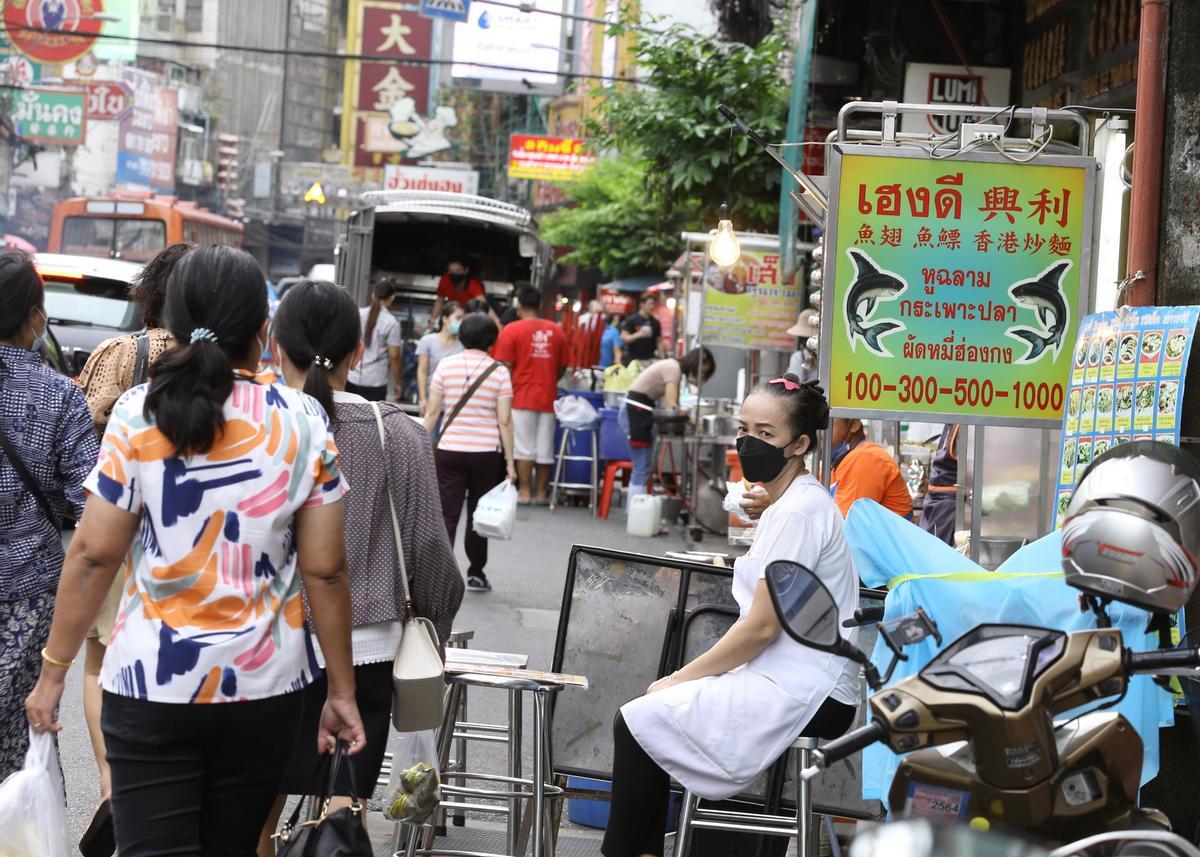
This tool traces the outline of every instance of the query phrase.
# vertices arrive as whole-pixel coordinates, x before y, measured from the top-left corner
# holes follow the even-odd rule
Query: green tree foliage
[[[615,279],[651,272],[662,272],[673,263],[680,250],[679,234],[687,226],[681,214],[661,205],[646,194],[647,165],[626,154],[602,159],[583,179],[564,188],[574,205],[558,209],[542,219],[541,234],[552,244],[577,248],[560,261],[598,269],[606,278]]]
[[[578,248],[563,261],[596,267],[608,278],[665,271],[680,251],[679,232],[715,228],[720,203],[730,202],[735,229],[775,233],[777,228],[780,168],[738,131],[733,134],[733,159],[728,168],[729,126],[716,110],[724,102],[768,140],[781,140],[786,130],[789,88],[778,73],[787,49],[783,37],[770,33],[753,47],[705,36],[682,24],[658,32],[636,31],[635,48],[641,84],[597,90],[599,104],[596,118],[586,123],[585,132],[595,149],[606,153],[586,178],[565,188],[575,207],[560,209],[543,219],[543,234],[554,244]]]
[[[635,44],[636,60],[643,85],[606,90],[596,118],[586,129],[599,149],[612,149],[638,158],[648,164],[646,190],[667,211],[687,217],[692,228],[715,226],[717,208],[727,197],[726,180],[729,126],[717,111],[718,104],[724,103],[769,141],[781,140],[786,130],[789,90],[779,71],[788,46],[777,30],[752,46],[709,38],[679,23],[659,32],[638,31]],[[772,232],[777,229],[780,167],[740,133],[735,132],[728,195],[735,228]]]

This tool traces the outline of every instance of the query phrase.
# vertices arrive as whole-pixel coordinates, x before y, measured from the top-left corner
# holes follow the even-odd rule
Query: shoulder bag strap
[[[387,449],[384,426],[378,402],[370,402],[371,406],[375,416],[380,440],[384,455],[384,485],[390,511],[399,566],[401,572],[405,609],[405,616],[410,617],[416,616],[412,603],[400,528],[388,477],[389,466],[386,460]]]
[[[148,333],[144,332],[136,336],[136,352],[132,386],[137,386],[146,382],[148,376],[150,343]]]
[[[0,445],[18,476],[33,496],[48,520],[56,530],[61,530],[61,524],[57,518],[47,497],[37,482],[11,444],[5,432],[0,427]]]
[[[500,366],[500,361],[494,361],[470,386],[454,407],[441,427],[439,433],[439,444],[449,427],[484,381]]]

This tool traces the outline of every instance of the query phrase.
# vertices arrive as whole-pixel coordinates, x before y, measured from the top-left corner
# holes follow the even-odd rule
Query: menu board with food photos
[[[1088,315],[1081,323],[1076,342],[1064,416],[1055,510],[1055,525],[1061,524],[1071,492],[1091,462],[1114,446],[1134,440],[1156,440],[1178,445],[1186,369],[1200,312],[1200,306],[1181,307],[1126,307],[1117,311]]]

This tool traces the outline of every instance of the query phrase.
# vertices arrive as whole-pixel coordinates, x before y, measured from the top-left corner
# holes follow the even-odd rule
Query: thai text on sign
[[[579,139],[538,135],[512,134],[511,138],[508,174],[510,178],[562,181],[576,181],[595,163],[596,157],[585,148],[584,141]]]
[[[1061,419],[1069,367],[1088,278],[1089,249],[1083,245],[1091,229],[1092,177],[1080,158],[1048,157],[1035,164],[1017,164],[991,156],[968,156],[952,160],[933,160],[917,151],[840,146],[834,152],[835,191],[831,199],[822,331],[828,387],[832,407],[862,412],[937,415],[965,422],[1017,424]]]
[[[702,342],[707,346],[723,346],[752,350],[793,351],[796,339],[786,331],[795,322],[800,299],[798,286],[794,279],[788,283],[781,279],[779,252],[744,251],[738,261],[726,269],[710,263],[704,271],[704,303],[702,327]]]

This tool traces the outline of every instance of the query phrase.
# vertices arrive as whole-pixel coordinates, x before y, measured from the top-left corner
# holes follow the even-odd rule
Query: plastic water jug
[[[645,537],[650,537],[658,535],[661,529],[662,509],[662,496],[640,494],[630,498],[627,517],[627,533],[634,536]]]

